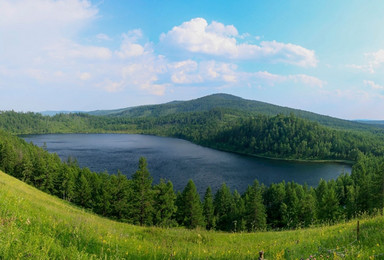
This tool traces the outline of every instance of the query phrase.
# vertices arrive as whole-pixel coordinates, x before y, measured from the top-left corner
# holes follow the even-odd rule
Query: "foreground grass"
[[[201,230],[187,230],[182,228],[166,229],[151,227],[140,227],[112,221],[92,214],[63,201],[39,191],[5,174],[0,171],[0,259],[173,259],[257,259],[258,252],[264,250],[266,259],[306,259],[312,255],[319,259],[358,259],[384,259],[384,217],[378,217],[360,220],[360,240],[356,241],[356,221],[330,226],[291,231],[248,233],[235,233],[212,232]]]

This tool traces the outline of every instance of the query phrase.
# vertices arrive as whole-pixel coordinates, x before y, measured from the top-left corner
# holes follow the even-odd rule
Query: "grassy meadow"
[[[332,226],[326,226],[290,231],[277,231],[250,233],[229,233],[179,228],[166,229],[153,227],[140,227],[114,221],[94,215],[59,199],[46,194],[10,176],[0,172],[0,259],[257,259],[259,251],[264,250],[266,259],[306,259],[312,256],[318,259],[384,259],[384,217],[362,218],[360,222],[360,239],[356,241],[356,220]]]

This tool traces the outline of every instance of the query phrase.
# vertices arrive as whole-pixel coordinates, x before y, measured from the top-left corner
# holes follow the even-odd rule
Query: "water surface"
[[[219,151],[197,145],[187,141],[173,138],[160,137],[144,135],[118,134],[50,134],[48,135],[34,135],[22,136],[25,140],[40,146],[46,145],[48,152],[57,153],[62,160],[72,157],[76,158],[81,167],[87,167],[96,172],[108,171],[110,173],[115,173],[119,170],[129,177],[137,170],[138,162],[141,156],[146,157],[149,170],[154,179],[154,183],[158,183],[161,178],[172,181],[176,190],[182,190],[190,178],[194,181],[201,195],[209,185],[215,192],[224,181],[232,190],[236,189],[241,193],[256,179],[267,185],[285,180],[315,186],[321,178],[328,180],[336,177],[343,172],[351,172],[351,166],[337,163],[316,163],[290,162],[257,158]]]

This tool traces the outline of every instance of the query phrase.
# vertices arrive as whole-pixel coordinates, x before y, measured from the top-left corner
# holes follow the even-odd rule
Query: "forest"
[[[288,115],[278,114],[273,116],[244,114],[240,111],[227,108],[215,108],[201,112],[185,112],[156,117],[133,117],[95,116],[81,113],[69,114],[59,114],[52,117],[34,113],[0,112],[0,128],[12,134],[76,133],[135,133],[174,137],[188,140],[194,143],[213,148],[250,155],[284,159],[309,160],[326,160],[355,162],[359,151],[365,155],[384,156],[384,133],[382,129],[371,128],[367,130],[354,129],[350,130],[328,127],[316,122],[300,118],[292,114]]]
[[[384,159],[380,156],[374,156],[370,153],[365,154],[361,151],[356,152],[356,158],[351,175],[342,174],[335,180],[327,181],[321,180],[316,188],[291,182],[287,183],[283,182],[266,186],[255,181],[243,194],[233,191],[224,183],[214,195],[209,187],[202,199],[197,192],[193,180],[189,180],[183,191],[176,193],[170,180],[154,184],[148,171],[145,157],[139,160],[137,170],[130,179],[120,173],[115,174],[91,172],[88,168],[80,168],[74,160],[62,162],[59,157],[4,131],[0,131],[0,169],[5,172],[39,189],[106,217],[129,223],[148,226],[152,225],[166,227],[183,226],[189,228],[201,227],[211,229],[235,232],[276,229],[291,229],[325,223],[335,223],[353,218],[361,214],[375,214],[382,211],[384,204]]]

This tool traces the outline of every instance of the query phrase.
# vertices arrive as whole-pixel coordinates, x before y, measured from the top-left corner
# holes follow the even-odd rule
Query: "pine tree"
[[[60,171],[58,176],[57,191],[57,195],[61,198],[65,200],[70,201],[73,199],[75,192],[75,178],[72,172],[72,169],[66,165],[63,165]]]
[[[299,212],[299,219],[303,226],[307,227],[312,224],[313,224],[316,219],[316,201],[313,189],[311,188],[310,190],[305,193],[304,198],[300,200]]]
[[[333,223],[337,221],[338,220],[340,215],[339,208],[339,203],[335,190],[333,186],[329,187],[328,186],[324,195],[321,199],[321,205],[319,209],[319,219],[323,221],[329,221]]]
[[[345,188],[347,189],[346,196],[346,200],[345,211],[347,219],[350,219],[356,216],[357,212],[357,207],[356,203],[357,195],[356,189],[353,185],[349,185]],[[358,188],[357,186],[357,190],[359,190]]]
[[[91,198],[92,199],[91,195],[92,191],[88,181],[83,171],[79,173],[76,183],[77,183],[76,188],[76,196],[75,203],[86,208],[90,208],[92,204]]]
[[[232,195],[234,203],[234,208],[232,222],[233,220],[233,231],[235,232],[244,231],[246,228],[246,223],[244,218],[245,210],[245,206],[244,201],[240,194],[235,190]]]
[[[199,226],[205,226],[202,207],[199,195],[197,192],[196,186],[191,179],[188,183],[181,194],[179,205],[180,205],[178,209],[180,211],[180,215],[183,216],[182,225],[188,228],[195,228]]]
[[[296,193],[295,184],[293,183],[287,183],[286,188],[285,205],[286,203],[287,209],[286,215],[285,217],[286,225],[290,228],[294,228],[298,226],[299,222],[299,200]]]
[[[283,217],[281,209],[283,202],[284,204],[285,198],[285,182],[280,182],[282,183],[275,184],[271,184],[267,190],[265,194],[265,199],[264,197],[266,207],[266,211],[268,216],[267,222],[273,227],[277,227],[279,228],[285,226],[285,223],[283,223]],[[283,213],[286,214],[286,212]]]
[[[209,186],[206,190],[205,197],[204,195],[203,210],[203,214],[205,219],[206,227],[209,230],[214,229],[216,225],[216,219],[214,213],[214,209],[212,192],[210,187]]]
[[[176,196],[173,189],[173,185],[171,181],[165,182],[162,178],[159,184],[154,187],[154,224],[156,225],[165,227],[174,226],[174,219],[172,222],[172,217],[176,210],[175,202]]]
[[[133,206],[132,205],[135,198],[133,194],[133,187],[132,180],[127,180],[126,176],[122,175],[119,170],[117,175],[112,175],[110,178],[110,189],[105,191],[106,200],[110,196],[111,206],[110,204],[111,215],[119,219],[123,219],[132,223],[133,223],[132,214],[132,210]],[[104,206],[108,209],[108,204]]]
[[[139,169],[133,174],[132,179],[133,188],[132,209],[132,215],[133,222],[141,225],[148,225],[152,224],[153,206],[152,178],[147,168],[147,163],[145,158],[141,157],[139,161]]]
[[[112,207],[112,202],[111,204],[112,198],[112,190],[111,179],[110,175],[106,172],[104,172],[99,174],[97,179],[98,179],[97,183],[98,183],[96,190],[95,207],[95,212],[104,216],[108,216],[111,215]],[[126,179],[125,175],[124,178]]]
[[[246,223],[248,231],[253,231],[263,229],[266,227],[266,218],[265,207],[263,203],[262,190],[257,180],[255,180],[253,185],[248,187],[245,193],[245,210],[246,208],[245,217]]]
[[[215,213],[217,220],[216,224],[217,228],[218,229],[228,231],[232,230],[233,225],[232,218],[233,220],[234,207],[234,203],[232,195],[228,186],[224,183],[223,183],[219,190],[216,192],[214,201]]]

